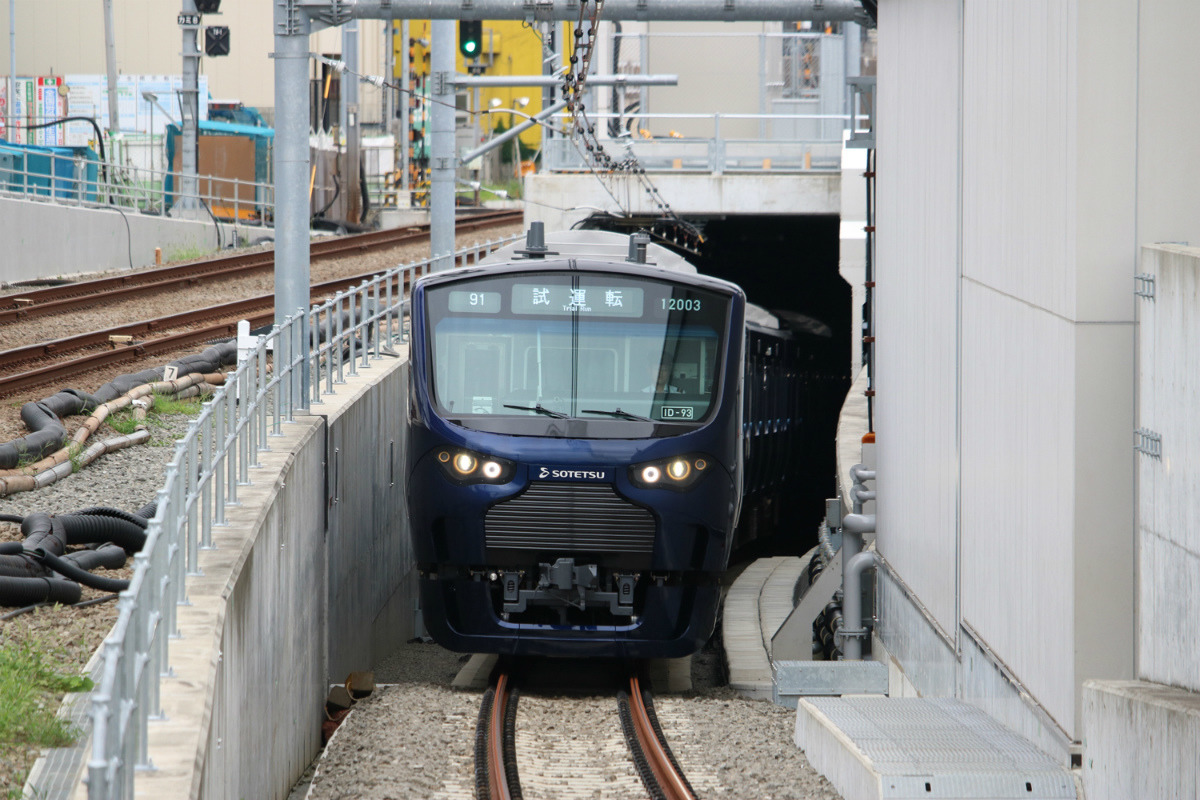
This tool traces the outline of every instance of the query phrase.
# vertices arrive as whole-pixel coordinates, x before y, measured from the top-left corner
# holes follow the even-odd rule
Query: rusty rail
[[[237,320],[248,319],[253,328],[273,321],[274,294],[220,304],[179,314],[117,326],[103,330],[36,344],[0,352],[0,397],[49,384],[96,369],[168,352],[198,343],[231,336],[235,333]],[[309,298],[314,302],[321,302],[329,295],[349,289],[379,273],[369,272],[312,285]],[[67,361],[61,361],[21,372],[11,371],[26,363],[84,352],[90,349],[96,351]],[[112,337],[134,337],[128,344],[112,344]],[[158,334],[188,326],[188,331],[167,335]],[[457,260],[461,262],[469,256],[459,253]]]
[[[181,286],[248,275],[274,269],[274,251],[262,251],[220,257],[198,262],[45,288],[0,297],[0,324],[8,324],[27,319],[59,313],[86,306],[153,294]],[[429,224],[317,240],[310,244],[310,260],[318,261],[421,241],[429,238]],[[456,232],[468,232],[521,221],[522,212],[501,211],[467,217],[456,221]]]
[[[663,736],[652,707],[648,692],[643,693],[637,674],[630,676],[628,708],[633,737],[629,742],[647,790],[652,797],[663,797],[667,800],[696,800],[696,795],[680,769]]]

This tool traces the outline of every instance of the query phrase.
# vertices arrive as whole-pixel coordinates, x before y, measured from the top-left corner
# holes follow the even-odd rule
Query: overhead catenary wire
[[[645,170],[630,151],[624,160],[617,162],[610,157],[593,135],[581,145],[579,134],[584,126],[594,135],[594,126],[587,119],[585,105],[574,96],[569,97],[566,85],[576,86],[581,97],[587,79],[580,81],[573,74],[573,68],[580,57],[577,53],[571,57],[572,68],[564,72],[564,98],[568,98],[568,110],[572,108],[572,98],[578,111],[572,111],[573,119],[583,119],[583,125],[576,121],[571,138],[573,144],[590,174],[596,178],[624,217],[631,217],[632,213],[604,179],[606,173],[625,172],[633,175],[643,187],[661,213],[684,232],[686,246],[703,242],[703,236],[696,227],[678,217],[647,176]],[[374,86],[416,96],[423,101],[461,110],[456,105],[437,100],[430,96],[399,85],[382,77],[358,72],[343,61],[315,53],[309,53],[312,59],[331,67],[333,71],[353,75]],[[562,132],[557,126],[534,117],[527,117],[535,124],[554,132]],[[594,21],[590,41],[594,46],[595,27],[604,0],[596,0],[597,12],[593,17]],[[466,112],[472,118],[500,111],[496,109],[471,110]],[[663,242],[675,242],[672,237],[652,229],[651,235]],[[581,146],[591,153],[602,153],[604,163],[598,168],[596,158],[587,156]],[[585,69],[590,69],[591,46],[585,50]],[[539,203],[533,204],[560,210],[570,210]],[[587,2],[581,3],[581,18]],[[543,41],[544,51],[548,48]]]
[[[588,1],[581,0],[577,24],[573,34],[575,46],[569,60],[570,66],[563,76],[562,93],[573,119],[572,139],[589,170],[604,182],[603,177],[619,172],[631,173],[641,185],[659,212],[683,237],[683,247],[693,251],[705,241],[698,228],[682,219],[676,214],[651,180],[633,152],[631,143],[626,143],[626,157],[619,161],[614,159],[595,135],[595,125],[588,116],[583,98],[595,45],[596,33],[605,0],[593,0],[594,9],[588,19],[589,25],[587,39],[583,39],[583,27]],[[677,236],[667,236],[652,229],[650,233],[661,240],[678,243]],[[579,150],[580,140],[587,151]],[[625,207],[618,202],[623,211]]]

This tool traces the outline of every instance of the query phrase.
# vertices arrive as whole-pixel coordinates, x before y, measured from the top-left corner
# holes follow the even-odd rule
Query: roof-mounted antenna
[[[525,256],[529,258],[543,258],[547,255],[558,255],[556,251],[550,251],[545,243],[544,221],[535,221],[530,224],[526,237],[526,248],[522,250],[516,250],[514,254]]]
[[[647,251],[650,240],[649,234],[645,232],[639,232],[630,235],[629,242],[629,253],[626,261],[632,263],[643,264],[647,264]]]

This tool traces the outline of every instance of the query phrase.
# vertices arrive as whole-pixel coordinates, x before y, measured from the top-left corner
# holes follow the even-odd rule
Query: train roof
[[[592,230],[567,230],[546,233],[545,244],[553,254],[563,258],[584,258],[605,261],[625,262],[629,252],[629,236],[615,232]],[[647,245],[647,266],[689,274],[699,274],[697,268],[681,256],[660,245],[652,243]],[[503,247],[480,261],[481,265],[508,263],[518,259],[527,246],[524,240]]]
[[[545,233],[546,255],[558,258],[571,258],[613,262],[628,265],[630,236],[614,232],[594,230],[565,230]],[[728,283],[709,276],[701,276],[697,268],[682,256],[661,245],[649,243],[646,248],[646,266],[687,275],[695,275],[723,283]],[[502,247],[480,261],[479,266],[496,266],[515,262],[527,264],[531,261],[524,256],[528,244],[525,240]],[[746,323],[763,328],[776,330],[781,327],[778,318],[761,306],[746,302]]]

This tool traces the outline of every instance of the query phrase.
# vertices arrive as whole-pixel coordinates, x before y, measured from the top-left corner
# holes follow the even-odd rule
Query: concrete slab
[[[692,687],[691,674],[691,656],[671,659],[654,659],[650,661],[648,668],[652,691],[657,694],[677,694],[691,691]]]
[[[843,661],[781,660],[775,659],[772,664],[775,680],[774,703],[794,709],[800,697],[811,696],[838,696],[856,694],[888,695],[889,666],[877,661]]]
[[[1200,693],[1144,681],[1086,681],[1082,693],[1082,716],[1084,749],[1083,782],[1088,800],[1113,800],[1136,797],[1200,798]]]
[[[798,702],[795,735],[795,744],[804,750],[811,764],[848,800],[874,800],[878,798],[982,798],[990,800],[1005,798],[1076,798],[1073,775],[1030,742],[1007,729],[974,705],[950,698],[885,698],[870,696],[847,696],[839,698],[807,698]]]
[[[495,654],[474,654],[454,678],[451,684],[453,688],[467,690],[483,691],[487,689],[490,675],[498,659]]]

